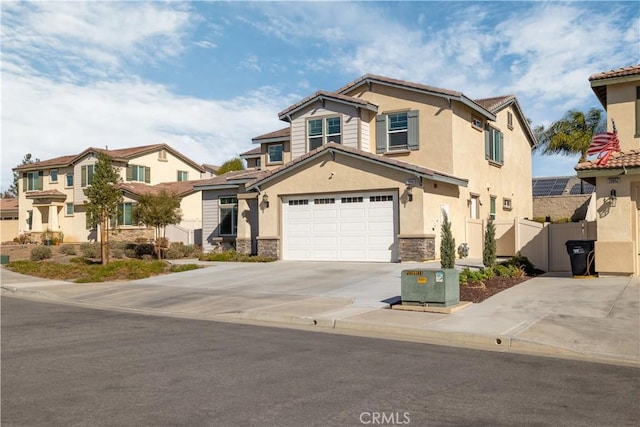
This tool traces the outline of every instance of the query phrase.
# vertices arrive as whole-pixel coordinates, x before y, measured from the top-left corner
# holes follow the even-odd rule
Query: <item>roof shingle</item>
[[[591,160],[577,164],[575,167],[575,171],[598,170],[605,170],[627,168],[640,168],[640,150],[632,150],[627,153],[623,153],[621,152],[612,154],[612,155],[607,164],[604,166],[597,164],[597,160]]]

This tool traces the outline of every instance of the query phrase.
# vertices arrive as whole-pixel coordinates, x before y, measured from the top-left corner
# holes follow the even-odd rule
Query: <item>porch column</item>
[[[49,206],[48,215],[48,226],[50,231],[55,232],[59,231],[58,212],[58,206],[52,204],[52,205]]]
[[[36,232],[42,232],[42,212],[40,207],[38,207],[34,206],[32,212],[32,222],[31,231]]]
[[[238,203],[238,218],[236,244],[236,248],[237,252],[245,254],[251,254],[252,252],[252,228],[254,224],[253,218],[256,216],[256,212],[251,211],[251,205],[255,206],[255,203],[250,203],[250,201],[257,198],[257,193],[240,193],[237,195]]]

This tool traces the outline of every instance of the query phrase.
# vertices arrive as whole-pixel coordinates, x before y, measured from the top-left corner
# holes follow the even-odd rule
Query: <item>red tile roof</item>
[[[261,147],[259,146],[247,151],[240,154],[241,157],[249,156],[253,156],[261,154]]]
[[[1,199],[0,200],[0,210],[4,211],[13,210],[17,210],[18,208],[18,200],[15,198],[3,198]]]
[[[614,153],[609,160],[606,166],[597,165],[597,160],[591,160],[575,165],[575,171],[597,170],[604,170],[628,168],[640,168],[640,150],[632,150],[626,153]]]
[[[489,111],[494,112],[499,109],[503,106],[508,104],[516,99],[515,95],[506,95],[504,96],[500,96],[488,98],[479,99],[473,100],[478,104]]]
[[[194,186],[208,180],[192,180],[190,181],[166,182],[157,184],[153,186],[138,182],[122,182],[118,184],[118,188],[137,195],[144,194],[151,194],[156,195],[160,194],[163,190],[171,194],[177,195],[182,197],[194,191]]]
[[[26,197],[29,198],[65,198],[66,200],[67,195],[57,190],[45,190],[43,191],[29,191],[26,193]]]
[[[636,64],[638,65],[633,65],[595,74],[594,74],[589,77],[589,81],[593,81],[611,78],[622,77],[640,74],[640,64]]]
[[[247,170],[231,171],[224,174],[204,180],[200,180],[196,187],[212,186],[231,184],[227,181],[234,180],[238,180],[251,179],[261,173],[261,171],[252,169],[253,170]]]
[[[261,140],[274,139],[287,138],[287,140],[290,136],[290,127],[288,126],[284,128],[271,132],[252,138],[252,141],[256,142],[260,142]]]
[[[424,91],[437,93],[445,95],[458,97],[463,95],[459,92],[450,90],[407,81],[390,78],[372,74],[366,74],[335,91],[337,93],[341,94],[347,92],[356,87],[368,81],[376,81],[413,89],[423,90]]]

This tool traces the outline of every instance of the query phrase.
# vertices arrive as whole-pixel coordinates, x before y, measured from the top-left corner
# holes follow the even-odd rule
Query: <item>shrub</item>
[[[485,235],[483,251],[483,265],[486,267],[493,267],[496,262],[496,242],[495,237],[496,231],[495,226],[492,219],[489,219],[485,230]]]
[[[64,255],[76,255],[76,250],[74,246],[72,245],[63,245],[59,248],[59,252]]]
[[[137,258],[135,248],[126,248],[124,251],[124,255],[129,258]]]
[[[507,266],[514,266],[524,271],[525,275],[532,276],[536,274],[536,269],[529,259],[525,256],[523,256],[518,253],[517,255],[512,257],[508,260],[500,264]]]
[[[97,258],[100,254],[100,250],[99,243],[82,243],[80,246],[80,250],[83,255],[84,256],[88,258]]]
[[[111,256],[116,259],[123,259],[125,256],[125,252],[123,249],[119,248],[113,248],[111,251]]]
[[[443,222],[441,228],[441,243],[440,247],[441,257],[441,268],[455,268],[455,240],[452,235],[451,228],[451,224],[448,219],[448,215],[443,211]]]
[[[134,242],[137,244],[145,244],[149,243],[149,239],[143,237],[139,237],[134,240]]]
[[[164,255],[166,259],[170,259],[171,260],[176,259],[180,259],[184,258],[184,254],[181,250],[177,248],[171,247],[171,248],[165,251]]]
[[[218,253],[201,254],[198,258],[202,261],[208,261],[231,262],[271,262],[276,261],[276,258],[267,257],[261,256],[254,256],[243,254],[238,253],[233,250]]]
[[[179,251],[182,258],[188,258],[193,256],[198,250],[197,246],[191,245],[185,245],[181,242],[174,242],[170,244],[170,249],[168,250],[175,251]],[[172,259],[178,259],[176,258],[169,258]],[[167,259],[169,256],[167,254]]]
[[[51,258],[52,256],[52,252],[50,247],[44,246],[39,246],[37,247],[36,247],[31,250],[30,259],[32,261],[38,261]]]
[[[193,270],[200,268],[198,265],[194,264],[183,264],[181,265],[174,265],[170,267],[170,272],[177,273],[177,272],[181,272]]]
[[[155,258],[155,254],[156,254],[154,245],[152,244],[146,243],[144,244],[139,244],[135,245],[135,257],[145,259],[145,256],[149,256],[153,258]]]

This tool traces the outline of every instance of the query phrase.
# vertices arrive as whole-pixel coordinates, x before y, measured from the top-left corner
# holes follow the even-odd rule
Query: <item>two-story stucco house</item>
[[[98,153],[108,155],[120,174],[124,201],[121,214],[113,226],[114,239],[128,239],[137,236],[147,236],[146,228],[133,223],[131,212],[139,194],[158,191],[164,189],[182,198],[181,207],[183,214],[182,226],[190,228],[201,228],[201,195],[193,189],[193,184],[209,176],[202,167],[166,144],[151,145],[121,149],[107,149],[89,148],[78,154],[59,157],[17,167],[13,170],[19,174],[19,231],[31,233],[33,239],[37,241],[42,233],[49,232],[56,234],[63,232],[65,242],[83,242],[96,240],[96,230],[88,226],[84,203],[87,199],[83,190],[90,186]]]
[[[448,212],[456,242],[466,242],[465,219],[488,219],[532,218],[531,151],[536,141],[516,98],[510,95],[474,101],[459,92],[373,75],[365,75],[333,92],[319,91],[280,112],[279,117],[288,127],[253,138],[258,147],[243,154],[251,170],[230,177],[219,177],[195,188],[203,190],[203,246],[206,251],[222,240],[234,242],[238,250],[291,260],[381,261],[385,262],[430,260],[439,257],[440,231],[444,212]]]
[[[640,101],[640,64],[593,75],[589,78],[592,89],[607,112],[609,132],[613,131],[611,120],[615,121],[621,152],[613,154],[606,165],[598,164],[597,159],[578,164],[575,168],[579,177],[589,181],[596,186],[597,210],[597,232],[598,238],[595,244],[595,258],[596,270],[602,274],[640,275]]]

